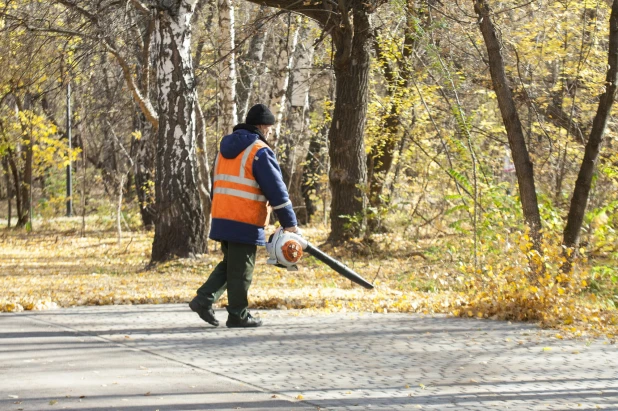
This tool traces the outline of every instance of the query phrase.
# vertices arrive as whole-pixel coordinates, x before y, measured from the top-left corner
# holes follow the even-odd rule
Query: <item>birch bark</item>
[[[278,76],[275,88],[275,92],[272,97],[270,103],[270,108],[274,113],[276,121],[271,144],[275,149],[277,147],[281,133],[281,124],[286,109],[287,97],[287,91],[289,83],[291,71],[294,63],[294,53],[298,43],[299,33],[301,22],[300,16],[296,16],[290,26],[291,34],[289,38],[284,40],[288,47],[281,47],[281,52],[278,61]]]
[[[171,7],[161,8],[157,16],[156,26],[157,64],[157,83],[159,95],[159,121],[155,184],[157,215],[152,253],[152,262],[164,261],[173,257],[190,257],[204,252],[206,244],[205,217],[200,199],[196,177],[198,173],[196,150],[196,108],[197,100],[191,54],[191,18],[194,12],[197,0],[182,0],[174,3]]]
[[[238,123],[237,118],[236,101],[236,84],[237,80],[236,75],[235,52],[234,9],[233,0],[218,0],[219,13],[219,26],[221,38],[220,56],[223,60],[220,72],[221,108],[220,110],[222,130],[224,134],[231,133],[234,126]]]
[[[261,21],[266,14],[266,7],[261,5],[256,18],[256,31],[252,38],[247,52],[241,62],[242,68],[240,76],[240,80],[237,84],[237,99],[239,103],[238,114],[240,121],[244,121],[246,117],[252,97],[255,80],[262,70],[261,69],[266,41],[268,34],[266,27]]]
[[[297,168],[295,160],[297,156],[298,149],[304,146],[306,132],[308,128],[309,120],[308,114],[309,110],[309,76],[312,64],[313,51],[313,47],[306,47],[300,40],[293,54],[293,61],[294,65],[291,70],[291,75],[290,79],[291,83],[290,112],[287,116],[287,123],[289,126],[289,131],[283,140],[284,142],[282,161],[282,170],[289,190],[294,191],[298,186],[294,177]],[[302,27],[299,31],[299,39],[306,39],[309,33],[307,27]]]

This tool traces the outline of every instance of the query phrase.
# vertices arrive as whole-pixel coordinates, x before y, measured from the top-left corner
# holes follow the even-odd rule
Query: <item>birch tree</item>
[[[238,123],[237,117],[236,100],[236,84],[237,80],[236,75],[235,50],[234,9],[233,0],[218,0],[218,8],[219,26],[221,38],[220,55],[222,67],[220,74],[221,105],[220,114],[222,120],[221,124],[223,134],[227,134],[232,132],[232,128]]]
[[[246,117],[253,94],[253,89],[255,81],[259,74],[263,72],[263,60],[266,41],[268,37],[268,33],[264,19],[266,15],[266,7],[260,5],[254,25],[256,25],[254,34],[253,34],[247,51],[240,62],[242,68],[240,78],[237,84],[238,118],[243,122]]]
[[[178,0],[172,3],[160,1],[156,19],[155,40],[157,51],[157,87],[160,98],[158,107],[159,121],[156,176],[155,184],[157,215],[152,253],[152,261],[163,261],[174,256],[188,257],[205,252],[206,247],[205,216],[198,190],[199,173],[196,154],[196,109],[197,99],[191,53],[191,19],[194,12],[197,0]]]
[[[68,36],[80,36],[95,42],[111,55],[120,67],[128,90],[146,118],[157,131],[155,187],[156,217],[152,257],[153,262],[163,261],[175,256],[187,257],[206,252],[207,222],[205,215],[209,213],[200,197],[200,184],[204,193],[196,152],[196,127],[197,97],[191,55],[191,20],[198,0],[153,1],[145,3],[135,0],[118,10],[116,2],[103,5],[74,2],[70,0],[55,0],[55,4],[60,4],[75,13],[72,22],[80,30],[72,30],[72,26],[57,27],[51,22],[43,20],[44,26],[35,26],[39,21],[24,21],[29,30],[59,33]],[[145,22],[145,40],[141,48],[144,65],[131,65],[132,54],[126,55],[123,47],[128,41],[118,35],[125,32],[117,27],[125,18],[119,19],[117,13],[124,14],[129,5],[140,13]],[[154,55],[157,77],[158,105],[156,110],[149,96],[150,75],[148,62]],[[154,48],[151,55],[150,35],[154,36]]]
[[[293,21],[288,21],[289,28],[288,37],[280,39],[280,53],[278,57],[275,86],[270,101],[270,108],[274,111],[274,115],[276,120],[271,145],[276,148],[278,144],[281,134],[281,125],[286,108],[287,102],[287,92],[294,60],[295,52],[298,42],[301,20],[300,16],[295,16]]]
[[[298,178],[294,179],[294,175],[297,170],[298,153],[303,152],[307,141],[307,134],[309,123],[309,95],[311,78],[310,78],[314,48],[305,46],[310,39],[308,25],[304,21],[298,32],[299,39],[292,56],[289,60],[290,70],[289,89],[286,94],[290,95],[289,101],[285,102],[287,108],[286,121],[286,132],[281,134],[280,142],[281,166],[284,177],[289,189],[293,191],[299,184]]]

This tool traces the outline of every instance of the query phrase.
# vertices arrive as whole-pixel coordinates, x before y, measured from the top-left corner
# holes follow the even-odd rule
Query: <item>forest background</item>
[[[618,4],[606,0],[471,1],[405,0],[387,1],[263,1],[215,0],[41,1],[1,0],[0,5],[0,153],[0,223],[1,310],[43,309],[58,306],[188,301],[217,260],[216,244],[207,242],[211,171],[220,138],[245,118],[248,107],[257,102],[269,104],[278,121],[272,140],[301,225],[311,240],[378,285],[376,291],[359,290],[309,257],[298,274],[258,264],[251,305],[264,307],[444,313],[468,317],[538,321],[574,335],[604,334],[612,338],[618,323],[618,179],[617,126],[612,117],[618,66]]]

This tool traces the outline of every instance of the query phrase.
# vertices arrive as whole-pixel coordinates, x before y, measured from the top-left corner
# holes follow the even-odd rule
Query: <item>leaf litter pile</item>
[[[519,276],[503,275],[516,267],[491,267],[495,274],[472,270],[431,256],[427,258],[413,242],[390,238],[388,252],[376,249],[372,251],[360,241],[350,243],[345,249],[325,246],[323,250],[342,261],[376,286],[375,290],[367,290],[352,283],[312,257],[304,256],[298,272],[292,272],[266,264],[265,248],[259,248],[250,296],[251,308],[296,309],[314,309],[326,312],[343,311],[443,313],[465,317],[538,321],[544,326],[558,328],[564,336],[607,336],[611,340],[618,329],[618,316],[616,311],[599,302],[595,296],[569,293],[566,284],[547,278],[535,287],[517,283]],[[88,305],[186,303],[192,299],[197,288],[205,281],[222,256],[213,241],[209,243],[210,252],[194,259],[175,260],[148,268],[153,233],[137,232],[125,233],[120,244],[114,231],[87,232],[82,238],[78,230],[62,229],[62,224],[30,233],[4,229],[0,234],[0,311],[11,312]],[[305,234],[313,244],[321,244],[328,234],[325,229],[307,228]],[[223,306],[227,303],[225,295],[218,305]]]

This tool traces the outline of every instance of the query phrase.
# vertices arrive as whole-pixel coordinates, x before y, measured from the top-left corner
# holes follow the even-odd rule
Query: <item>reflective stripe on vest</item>
[[[229,175],[218,175],[214,177],[214,182],[221,181],[227,181],[245,185],[252,187],[259,188],[259,187],[258,183],[254,180],[248,179],[246,178]]]
[[[267,201],[265,196],[256,194],[249,193],[239,190],[227,188],[215,188],[214,193],[224,194],[261,202],[265,202]]]
[[[258,226],[265,226],[268,221],[268,213],[267,200],[253,175],[252,167],[257,151],[268,146],[259,139],[244,150],[242,154],[233,159],[227,159],[218,154],[214,167],[212,217],[241,222]]]

